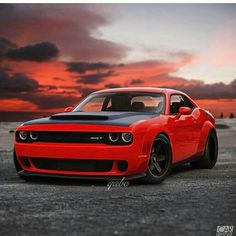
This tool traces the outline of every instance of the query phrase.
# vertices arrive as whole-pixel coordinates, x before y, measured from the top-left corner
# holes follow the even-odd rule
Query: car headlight
[[[119,134],[117,133],[109,133],[109,140],[113,142],[117,142],[119,138]]]
[[[35,141],[38,139],[38,133],[36,132],[30,132],[30,138]]]
[[[128,132],[129,133],[122,133],[122,135],[121,136],[123,141],[127,143],[132,141],[133,137],[132,133]]]
[[[26,131],[20,131],[19,134],[19,138],[24,141],[25,140],[27,139],[27,135],[28,136]]]

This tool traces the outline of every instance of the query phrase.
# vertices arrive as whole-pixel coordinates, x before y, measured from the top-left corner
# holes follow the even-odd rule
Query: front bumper
[[[107,178],[112,176],[116,177],[131,176],[142,174],[146,172],[148,164],[148,153],[144,153],[143,149],[144,137],[143,133],[134,132],[128,127],[103,126],[99,125],[76,125],[68,124],[42,125],[22,126],[17,130],[36,131],[60,131],[73,132],[77,131],[92,132],[104,132],[104,130],[111,132],[132,132],[134,136],[133,144],[127,145],[111,145],[100,143],[66,143],[44,142],[24,143],[20,143],[15,140],[15,151],[16,157],[23,169],[22,175],[26,173],[43,174],[68,176],[103,177]],[[112,162],[111,168],[103,168],[98,163],[95,169],[91,168],[92,169],[86,168],[92,164],[88,162],[99,162],[97,161],[106,162]],[[41,165],[36,165],[35,161],[45,160],[50,159],[50,168],[46,167],[39,163]],[[80,161],[85,161],[85,168],[76,168],[76,160]],[[120,162],[127,162],[127,168],[119,168]],[[29,163],[23,161],[25,157]],[[68,170],[66,167],[67,166],[71,167]],[[71,159],[71,163],[67,163],[63,161],[70,162]],[[53,163],[54,159],[57,164]],[[65,164],[65,168],[62,166]]]
[[[126,176],[135,175],[146,172],[148,161],[148,156],[143,154],[142,153],[142,146],[134,143],[132,145],[124,146],[118,145],[114,146],[103,144],[84,144],[54,143],[15,143],[15,151],[17,159],[25,172],[43,174],[63,175],[80,176],[96,176],[94,177],[103,176]],[[66,168],[70,162],[76,165],[76,160],[88,162],[84,164],[89,165],[89,162],[110,162],[111,164],[110,168],[104,167],[106,168],[99,167],[100,163],[96,164],[96,168],[89,169],[89,167],[82,168],[70,167]],[[36,164],[41,161],[45,163],[50,159],[50,167]],[[61,162],[66,161],[66,166],[64,167],[61,163],[59,169],[53,166],[57,166],[56,162]],[[127,168],[120,168],[120,163],[127,163]]]

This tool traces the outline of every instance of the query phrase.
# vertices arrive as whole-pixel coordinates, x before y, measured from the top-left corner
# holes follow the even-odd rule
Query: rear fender
[[[206,121],[203,126],[201,130],[201,131],[198,147],[197,152],[197,156],[202,156],[204,154],[206,142],[207,142],[208,135],[211,129],[214,129],[216,133],[216,131],[214,126],[210,121]]]

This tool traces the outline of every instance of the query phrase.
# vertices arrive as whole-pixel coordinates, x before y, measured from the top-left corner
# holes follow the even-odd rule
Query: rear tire
[[[218,142],[216,133],[214,129],[213,129],[209,132],[205,148],[204,154],[199,160],[195,162],[191,162],[192,167],[197,168],[208,169],[212,169],[215,165],[217,161],[218,153]]]
[[[172,155],[171,146],[168,138],[163,134],[159,134],[155,140],[152,147],[149,162],[148,167],[144,181],[147,183],[160,183],[167,177],[171,170],[172,164]]]
[[[15,167],[17,173],[20,178],[26,180],[24,181],[29,181],[32,179],[28,176],[24,176],[19,174],[19,172],[23,170],[23,169],[18,160],[17,159],[16,154],[14,149],[13,159]]]

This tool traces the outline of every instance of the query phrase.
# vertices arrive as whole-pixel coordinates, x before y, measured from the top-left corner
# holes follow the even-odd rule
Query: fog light
[[[118,169],[119,171],[123,171],[123,172],[127,170],[128,169],[128,165],[127,161],[118,161]]]
[[[25,131],[20,131],[19,134],[20,139],[22,140],[26,140],[27,138],[27,132]]]
[[[119,137],[119,134],[117,133],[109,133],[109,140],[113,142],[114,142],[118,141]]]
[[[133,136],[132,133],[122,133],[122,137],[121,135],[123,141],[127,143],[132,141]]]
[[[30,132],[30,138],[35,141],[36,140],[38,139],[38,134],[35,132]]]

